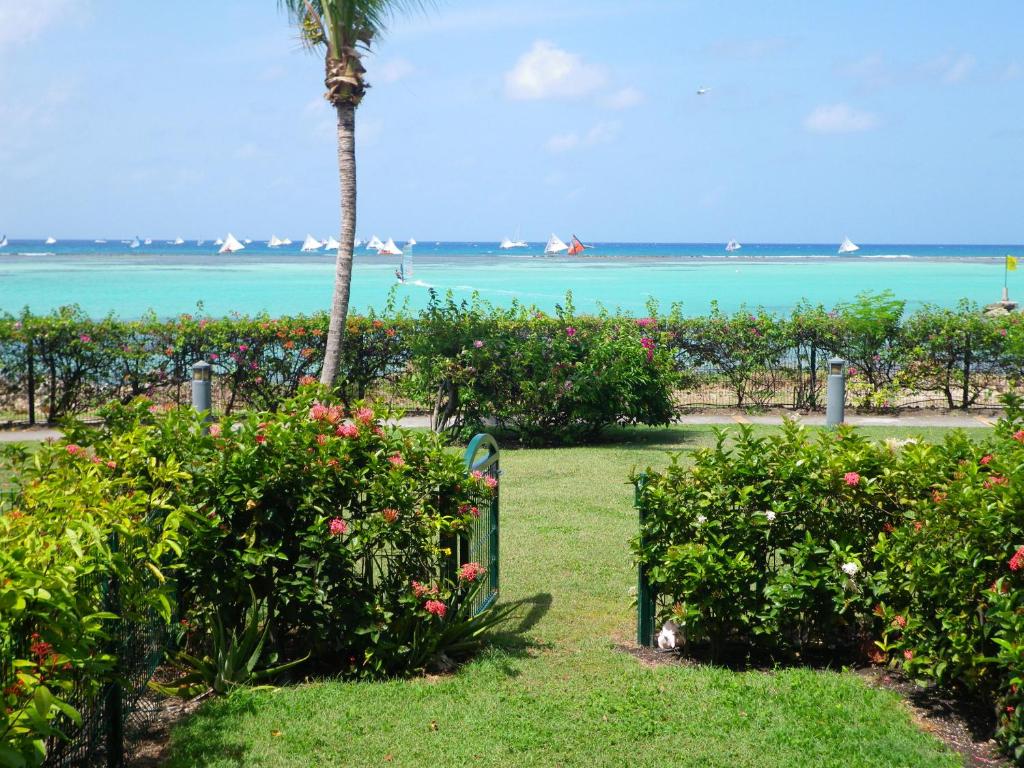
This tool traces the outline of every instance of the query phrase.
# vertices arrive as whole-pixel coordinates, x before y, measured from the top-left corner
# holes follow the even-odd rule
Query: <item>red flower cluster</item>
[[[983,482],[983,487],[987,489],[997,486],[1008,484],[1008,478],[997,475],[992,475]]]
[[[399,515],[398,511],[392,508],[387,508],[382,511],[382,515],[386,522],[390,523],[394,523],[398,519]]]
[[[359,408],[354,414],[354,419],[367,426],[373,422],[374,416],[373,410],[369,408]]]
[[[861,476],[856,472],[847,472],[844,476],[844,482],[849,486],[855,486],[859,484],[861,480]]]
[[[459,579],[466,582],[471,582],[475,581],[486,573],[486,569],[478,563],[474,562],[470,562],[462,565],[459,571]]]
[[[347,523],[340,518],[334,518],[329,521],[329,531],[332,536],[342,536],[348,529]]]
[[[427,612],[443,619],[445,617],[447,610],[446,604],[438,600],[429,600],[425,603],[424,607]]]
[[[901,615],[897,615],[893,620],[892,624],[897,627],[901,629],[905,628],[907,624],[907,620]]]
[[[358,438],[359,434],[359,428],[353,424],[344,424],[337,427],[335,434],[340,437],[352,439]]]
[[[993,455],[987,454],[980,459],[980,464],[984,466],[989,464],[993,459]]]
[[[1019,571],[1024,569],[1024,546],[1021,546],[1016,552],[1009,561],[1009,567],[1011,571]]]
[[[1019,430],[1012,435],[1013,439],[1019,442],[1024,443],[1024,429]]]
[[[947,494],[934,489],[932,493],[932,499],[934,503],[938,504],[942,502],[947,498]]]
[[[399,468],[405,466],[405,461],[402,456],[396,453],[390,456],[388,460],[394,468]]]

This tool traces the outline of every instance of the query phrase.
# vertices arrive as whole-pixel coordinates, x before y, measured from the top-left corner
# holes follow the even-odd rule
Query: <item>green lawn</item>
[[[630,441],[589,448],[508,451],[503,453],[502,601],[518,606],[513,618],[489,651],[453,676],[382,683],[319,683],[267,692],[246,692],[209,703],[173,733],[171,765],[176,766],[539,766],[843,766],[954,766],[961,761],[912,724],[909,714],[895,694],[870,688],[852,673],[789,669],[768,673],[679,665],[648,667],[616,647],[633,641],[635,615],[630,602],[635,580],[627,543],[637,528],[626,478],[632,467],[665,464],[664,449],[685,450],[712,441],[709,427],[638,431]],[[937,437],[942,430],[868,429],[868,434]]]

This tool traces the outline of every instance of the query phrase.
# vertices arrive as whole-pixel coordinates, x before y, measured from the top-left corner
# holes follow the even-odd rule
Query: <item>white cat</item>
[[[678,644],[678,637],[679,627],[675,622],[667,621],[664,624],[658,636],[657,641],[658,648],[664,650],[672,650],[676,648]]]

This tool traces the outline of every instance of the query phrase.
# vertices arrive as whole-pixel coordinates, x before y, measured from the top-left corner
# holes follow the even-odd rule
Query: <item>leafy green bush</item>
[[[1024,764],[1024,719],[1019,711],[1024,670],[1024,505],[1021,494],[1024,487],[1024,420],[1018,399],[1008,399],[1007,417],[998,424],[996,441],[967,453],[948,477],[934,477],[934,493],[910,507],[900,525],[879,540],[876,548],[881,568],[876,580],[877,611],[882,621],[882,646],[911,674],[944,685],[958,685],[994,701],[997,709],[997,735],[1020,763]]]
[[[0,765],[39,764],[45,753],[45,744],[81,719],[67,701],[88,702],[97,696],[104,685],[124,675],[114,639],[122,622],[145,623],[157,616],[169,623],[172,611],[172,591],[169,580],[181,549],[184,514],[169,490],[187,477],[173,461],[159,463],[142,460],[147,446],[139,435],[125,435],[108,442],[101,453],[72,443],[44,447],[27,463],[17,460],[23,485],[10,510],[0,516],[0,706]],[[142,488],[136,481],[138,472],[147,474]]]
[[[636,477],[642,524],[633,548],[661,602],[660,618],[676,620],[689,644],[709,643],[713,652],[728,650],[805,657],[812,652],[832,661],[857,651],[878,662],[891,661],[913,677],[963,689],[994,703],[997,737],[1019,764],[1024,765],[1024,678],[1024,416],[1018,398],[1010,396],[995,439],[979,445],[957,431],[940,444],[900,441],[870,442],[850,429],[825,432],[812,441],[804,429],[788,423],[777,437],[757,438],[745,427],[732,444],[721,434],[716,448],[697,451],[690,469],[675,462],[666,470]]]
[[[409,382],[416,399],[435,402],[435,423],[464,432],[490,422],[528,443],[571,442],[591,438],[612,424],[667,424],[674,415],[672,396],[678,378],[665,333],[654,318],[637,320],[623,315],[576,316],[570,301],[552,316],[517,304],[506,310],[481,303],[459,304],[450,299],[443,303],[435,300],[419,320],[411,340],[413,372]]]
[[[852,647],[864,642],[874,624],[867,578],[875,571],[873,544],[884,529],[898,522],[906,500],[926,495],[931,489],[920,469],[948,461],[927,446],[910,444],[899,448],[870,442],[849,429],[820,434],[813,441],[805,429],[789,422],[778,435],[757,438],[749,427],[742,428],[733,445],[722,432],[715,448],[696,451],[691,469],[674,462],[665,472],[649,472],[641,483],[638,498],[644,521],[640,537],[635,543],[637,559],[648,567],[650,580],[665,602],[662,614],[680,624],[689,643],[709,642],[715,652],[730,644],[784,654]],[[955,455],[959,444],[953,442],[948,450]]]

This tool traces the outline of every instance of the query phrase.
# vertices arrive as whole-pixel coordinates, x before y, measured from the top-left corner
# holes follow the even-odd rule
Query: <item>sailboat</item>
[[[219,254],[232,253],[243,250],[246,247],[234,237],[230,232],[218,252]]]
[[[0,248],[5,247],[8,245],[8,239],[6,235],[3,235],[0,239]]]
[[[411,238],[406,247],[401,264],[395,273],[397,279],[403,284],[414,275],[413,262],[413,247],[417,242]]]
[[[179,236],[174,240],[172,244],[175,245],[183,245],[185,244],[185,240]]]
[[[102,239],[95,239],[94,242],[96,244],[106,244],[108,240]],[[0,243],[1,246],[5,243]]]
[[[48,245],[52,245],[57,243],[57,240],[51,236],[45,240],[45,244]]]
[[[222,238],[218,238],[212,243],[216,246],[221,246],[224,244],[224,240],[220,239]]]
[[[340,247],[340,242],[332,236],[327,240],[325,247],[327,250],[334,251],[338,250]]]
[[[847,237],[846,237],[839,247],[838,252],[839,254],[843,254],[855,252],[859,250],[859,246],[855,244]]]
[[[145,245],[152,245],[153,242],[151,238],[148,238],[143,241],[144,246]]]
[[[138,248],[139,248],[141,244],[138,238],[136,237],[129,243],[129,247],[133,249]]]
[[[728,252],[733,252],[739,250],[743,246],[734,239],[732,239],[727,243],[725,250]]]
[[[512,239],[504,238],[499,245],[499,249],[505,249],[521,248],[529,246],[526,242],[521,240],[518,227]]]
[[[568,255],[580,255],[586,249],[594,247],[592,246],[588,246],[583,244],[576,235],[573,235],[571,239],[571,244],[568,250]]]
[[[202,239],[198,239],[196,242],[196,246],[199,247],[203,246],[205,242],[206,241]]]
[[[245,245],[248,245],[252,243],[253,242],[252,240],[247,238],[242,241]]]
[[[408,247],[412,247],[418,244],[416,240],[414,238],[410,238],[406,244]]]
[[[564,243],[557,235],[552,234],[549,239],[545,248],[544,255],[553,255],[568,250],[569,246]]]
[[[384,243],[375,235],[373,235],[366,245],[366,250],[376,250],[380,251],[384,247]]]
[[[279,247],[285,243],[276,236],[277,235],[272,235],[271,239],[267,243],[268,247],[275,248]]]
[[[398,248],[393,239],[394,238],[389,238],[387,242],[378,250],[378,255],[402,255],[402,250]]]
[[[311,235],[307,234],[302,246],[301,247],[301,252],[309,252],[316,251],[323,247],[324,243],[316,239]]]
[[[362,246],[363,245],[363,241],[357,237],[354,242],[353,244],[353,248],[358,248]]]
[[[281,246],[288,245],[292,245],[293,241],[289,238],[286,237],[280,241]]]

